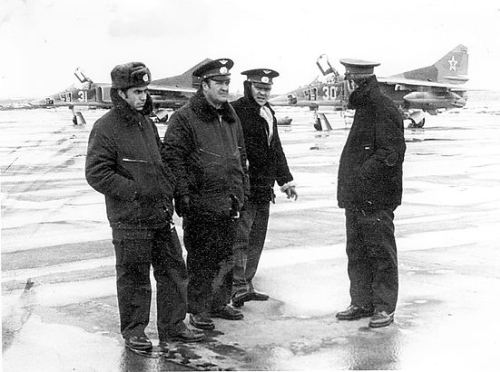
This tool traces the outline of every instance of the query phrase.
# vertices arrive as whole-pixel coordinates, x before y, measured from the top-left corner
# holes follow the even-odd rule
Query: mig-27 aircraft
[[[105,108],[110,108],[113,106],[110,95],[111,84],[107,83],[95,83],[78,67],[74,73],[80,83],[72,86],[61,92],[50,95],[45,98],[30,102],[32,107],[40,107],[44,108],[59,107],[69,107],[73,112],[73,124],[81,124],[85,123],[83,116],[77,107]],[[211,60],[207,58],[180,75],[154,80],[148,85],[148,90],[153,100],[156,118],[160,121],[164,122],[167,120],[166,109],[176,109],[182,107],[196,91],[199,84],[198,79],[192,76],[192,72],[201,65]]]
[[[466,89],[461,85],[468,81],[468,51],[466,46],[458,45],[435,63],[429,66],[386,77],[377,77],[382,91],[393,100],[402,112],[405,119],[411,120],[410,127],[424,127],[426,113],[435,115],[441,110],[464,107],[466,100]],[[283,95],[271,99],[270,103],[275,106],[286,106],[309,107],[317,112],[319,106],[332,106],[336,110],[346,110],[349,94],[353,88],[347,80],[332,67],[326,55],[321,55],[316,62],[324,77],[324,82],[318,78],[308,85]],[[314,125],[318,129],[322,127],[319,122]],[[326,120],[325,115],[319,116]]]

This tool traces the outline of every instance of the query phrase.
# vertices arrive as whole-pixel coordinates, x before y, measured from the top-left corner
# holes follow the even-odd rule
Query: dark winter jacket
[[[96,190],[105,195],[107,214],[111,226],[117,228],[138,229],[163,227],[170,222],[173,210],[172,200],[175,187],[175,179],[172,173],[162,161],[161,156],[161,142],[155,125],[147,115],[152,107],[152,101],[149,95],[145,109],[140,113],[135,110],[112,89],[111,97],[115,107],[95,122],[90,134],[86,162],[86,177],[89,184]]]
[[[365,79],[349,98],[349,107],[355,109],[355,114],[352,126],[340,159],[338,175],[338,186],[337,195],[339,207],[349,209],[358,210],[394,209],[401,204],[402,194],[402,166],[406,149],[402,116],[397,108],[389,98],[382,94],[375,76]]]
[[[194,213],[201,215],[216,217],[230,216],[232,210],[240,210],[248,193],[248,181],[244,140],[240,122],[233,109],[226,101],[219,110],[210,105],[200,89],[192,99],[170,117],[164,139],[164,158],[171,168],[178,180],[177,198],[188,196],[190,200],[188,215]]]
[[[251,191],[249,201],[256,203],[265,203],[271,201],[274,195],[273,188],[275,181],[281,186],[293,180],[292,173],[291,175],[278,133],[277,121],[271,108],[267,102],[266,105],[271,111],[273,115],[273,134],[269,145],[268,142],[268,124],[266,120],[260,116],[260,110],[261,106],[253,99],[250,89],[250,85],[245,80],[244,85],[244,96],[232,103],[232,105],[241,121],[243,130],[248,161],[249,161],[249,175]]]

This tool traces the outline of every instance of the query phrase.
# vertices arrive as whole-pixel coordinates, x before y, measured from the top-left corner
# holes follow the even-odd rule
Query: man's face
[[[261,106],[265,105],[268,101],[270,96],[271,90],[271,85],[258,83],[251,83],[251,91],[253,99]]]
[[[140,111],[143,109],[147,99],[148,87],[144,86],[145,87],[132,87],[126,90],[120,90],[119,94],[134,110]]]
[[[206,98],[214,107],[219,108],[222,104],[228,100],[228,95],[230,80],[226,80],[222,81],[209,79],[209,80],[203,83],[203,90]]]

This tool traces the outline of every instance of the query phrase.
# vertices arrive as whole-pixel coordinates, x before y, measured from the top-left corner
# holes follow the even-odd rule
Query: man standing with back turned
[[[404,129],[402,116],[392,101],[382,93],[373,71],[377,63],[365,61],[344,59],[340,61],[346,68],[345,78],[358,87],[349,95],[349,108],[355,109],[354,120],[340,159],[337,196],[340,209],[345,207],[347,240],[348,272],[350,283],[351,305],[345,310],[337,314],[338,320],[352,320],[371,316],[369,326],[373,328],[387,326],[393,322],[398,294],[398,274],[397,251],[394,233],[394,210],[401,204],[402,194],[402,168],[406,147],[404,137]]]
[[[184,323],[187,307],[186,285],[187,275],[181,247],[172,219],[173,208],[172,199],[176,183],[173,175],[161,158],[161,142],[155,125],[148,116],[152,109],[152,100],[148,92],[151,75],[149,70],[142,62],[133,62],[117,66],[111,71],[112,87],[110,93],[114,107],[95,123],[90,134],[86,162],[86,179],[95,190],[105,195],[107,215],[111,226],[116,258],[117,292],[122,336],[125,340],[126,346],[134,350],[146,351],[152,349],[152,343],[144,332],[148,324],[152,293],[150,279],[150,266],[152,265],[157,287],[157,328],[161,348],[166,349],[168,340],[199,341],[205,336],[188,329]]]
[[[188,285],[188,309],[191,325],[201,329],[214,329],[213,317],[231,320],[239,320],[243,318],[242,313],[228,305],[230,301],[234,263],[232,249],[237,221],[248,190],[245,146],[240,122],[234,110],[227,101],[230,76],[233,61],[229,59],[217,59],[206,63],[192,73],[201,80],[200,88],[187,104],[172,115],[164,138],[165,148],[164,156],[179,181],[175,199],[177,214],[183,218],[184,242],[187,253]]]
[[[266,237],[270,210],[270,201],[274,202],[274,192],[273,187],[276,181],[288,198],[297,199],[297,194],[278,133],[277,120],[268,102],[270,95],[274,78],[280,75],[272,69],[253,69],[242,72],[248,78],[244,83],[244,96],[232,103],[242,123],[249,166],[250,196],[238,222],[238,227],[234,246],[235,262],[233,277],[233,305],[237,307],[241,306],[247,301],[265,301],[270,297],[266,294],[256,291],[252,282],[257,270]]]

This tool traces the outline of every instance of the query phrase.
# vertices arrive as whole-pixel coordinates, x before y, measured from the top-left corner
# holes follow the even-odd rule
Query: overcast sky
[[[205,58],[231,58],[235,61],[231,91],[241,90],[241,71],[258,67],[271,67],[282,74],[275,81],[273,93],[283,93],[313,80],[319,74],[315,62],[319,55],[328,54],[332,64],[340,70],[339,58],[363,58],[382,62],[375,72],[382,77],[432,64],[457,45],[464,44],[469,48],[469,82],[472,87],[500,89],[498,66],[500,61],[500,3],[496,0],[435,1],[367,0],[342,1],[324,0],[81,0],[0,0],[0,98],[25,96],[34,97],[59,92],[77,81],[72,72],[79,66],[96,82],[110,82],[109,73],[115,65],[131,61],[143,61],[150,69],[154,79],[180,74]]]

